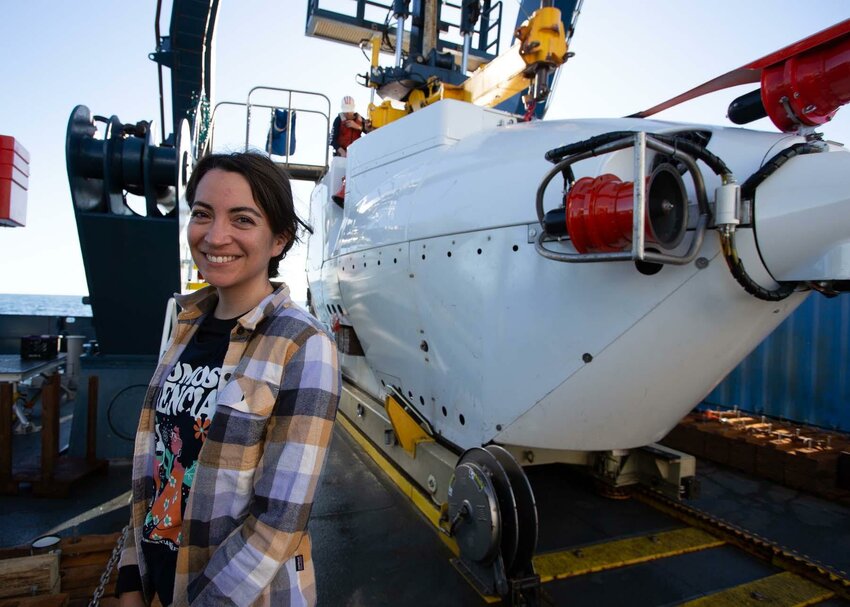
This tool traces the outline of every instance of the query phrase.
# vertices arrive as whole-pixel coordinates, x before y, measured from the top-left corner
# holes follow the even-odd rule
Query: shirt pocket
[[[259,381],[246,377],[237,375],[220,388],[216,400],[217,406],[222,405],[242,413],[267,419],[272,413],[278,394],[278,388],[264,381]]]

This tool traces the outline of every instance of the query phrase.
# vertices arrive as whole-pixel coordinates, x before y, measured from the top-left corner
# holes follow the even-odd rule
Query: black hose
[[[585,140],[569,144],[550,150],[545,153],[545,159],[551,162],[556,163],[569,156],[590,151],[599,146],[628,137],[633,137],[636,131],[616,131],[595,136]]]
[[[733,232],[726,233],[721,231],[720,236],[722,251],[731,274],[747,293],[765,301],[779,301],[785,299],[795,291],[797,283],[787,282],[780,283],[776,289],[766,289],[754,281],[745,270],[743,263],[738,256]]]
[[[717,156],[710,152],[704,147],[694,143],[676,134],[666,134],[648,133],[648,135],[658,140],[684,152],[702,161],[718,175],[730,175],[732,170]],[[627,137],[635,136],[636,131],[615,131],[592,137],[585,140],[569,144],[547,151],[545,155],[546,160],[555,163],[568,156],[591,151],[595,148]]]
[[[163,75],[163,66],[161,62],[157,60],[160,111],[161,115],[162,141],[164,144],[166,131],[164,113],[164,98]],[[155,48],[159,50],[162,45],[162,41],[160,31],[160,20],[161,16],[162,0],[157,0],[157,5],[155,17]]]
[[[120,396],[129,390],[140,387],[144,388],[146,390],[149,386],[146,384],[135,384],[126,387],[119,391],[111,400],[107,408],[107,423],[113,434],[122,439],[132,442],[135,440],[135,435],[129,435],[118,430],[115,425],[112,418],[113,407]]]
[[[723,253],[730,271],[733,276],[746,291],[757,298],[768,301],[780,301],[791,295],[797,287],[798,282],[780,282],[778,287],[774,289],[766,289],[754,281],[747,273],[741,261],[738,257],[735,243],[734,232],[721,232],[721,242]],[[742,198],[754,201],[754,197],[757,187],[789,160],[795,156],[812,153],[820,153],[822,149],[808,142],[795,144],[781,151],[774,156],[757,171],[747,179],[741,187]]]
[[[813,153],[820,153],[822,149],[808,142],[795,144],[781,151],[774,156],[744,182],[741,187],[741,196],[745,199],[752,199],[757,188],[763,182],[789,160],[795,156]]]
[[[650,134],[654,138],[686,153],[704,162],[715,174],[723,176],[732,175],[731,171],[725,163],[717,156],[710,152],[704,147],[676,135],[656,134]]]

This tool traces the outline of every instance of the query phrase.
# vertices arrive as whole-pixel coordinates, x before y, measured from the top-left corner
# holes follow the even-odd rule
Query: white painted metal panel
[[[593,359],[528,410],[511,426],[495,437],[498,442],[539,447],[584,450],[636,447],[658,441],[773,329],[805,299],[807,293],[797,294],[780,302],[767,302],[750,297],[731,277],[714,241],[704,247],[711,256],[709,267],[696,273],[678,288],[672,290],[638,322],[630,326],[621,325],[622,334],[593,355]]]
[[[850,153],[835,152],[807,154],[792,158],[766,179],[756,190],[755,213],[758,229],[758,242],[767,267],[777,280],[809,280],[850,279]]]

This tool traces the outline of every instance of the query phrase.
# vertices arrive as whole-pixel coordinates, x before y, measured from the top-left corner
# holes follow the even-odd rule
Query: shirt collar
[[[238,324],[248,330],[253,331],[260,322],[266,318],[274,315],[277,310],[288,308],[291,304],[290,291],[288,286],[284,283],[279,283],[273,292],[262,299],[256,307],[239,317]],[[214,310],[218,297],[216,289],[210,285],[191,293],[174,295],[176,301],[183,311],[180,315],[180,320],[193,320]]]

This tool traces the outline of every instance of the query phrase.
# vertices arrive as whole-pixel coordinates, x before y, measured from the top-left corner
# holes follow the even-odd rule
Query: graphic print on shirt
[[[179,546],[182,538],[182,519],[197,464],[197,458],[207,434],[214,411],[221,367],[197,366],[184,362],[178,362],[166,380],[156,404],[156,468],[154,476],[155,490],[154,499],[145,521],[143,533],[146,540],[167,545],[175,551]]]

